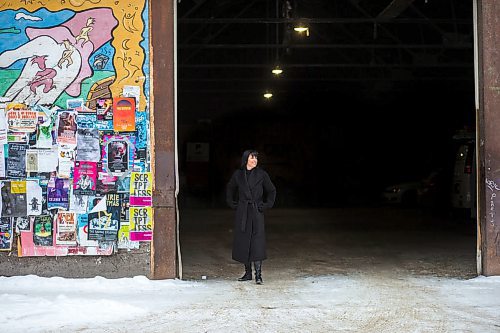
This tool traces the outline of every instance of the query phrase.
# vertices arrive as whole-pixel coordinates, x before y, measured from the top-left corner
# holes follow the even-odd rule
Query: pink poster
[[[74,173],[73,184],[73,193],[76,195],[95,195],[96,190],[97,176],[97,162],[75,161]]]

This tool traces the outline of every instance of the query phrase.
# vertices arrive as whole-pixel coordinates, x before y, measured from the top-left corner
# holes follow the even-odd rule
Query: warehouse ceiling
[[[454,0],[342,0],[332,1],[310,0],[279,0],[273,1],[253,0],[178,0],[178,87],[181,106],[193,109],[201,103],[206,109],[210,104],[212,109],[246,108],[263,103],[262,93],[272,91],[274,101],[291,101],[298,99],[347,97],[352,99],[363,98],[388,98],[392,95],[418,91],[439,91],[440,95],[463,93],[473,94],[473,30],[472,1]],[[277,77],[270,72],[277,65],[285,71]],[[308,31],[300,33],[293,30],[299,25],[307,27]]]

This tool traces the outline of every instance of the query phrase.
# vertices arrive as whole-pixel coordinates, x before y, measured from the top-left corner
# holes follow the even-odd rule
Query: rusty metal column
[[[482,275],[493,275],[500,275],[500,48],[500,3],[495,0],[477,0],[477,31],[478,53],[478,93],[479,107],[478,118],[479,162],[478,193],[480,236],[477,241],[480,241]]]
[[[149,0],[151,13],[151,28],[152,92],[151,102],[152,106],[151,127],[152,147],[151,155],[152,159],[153,185],[154,230],[151,251],[151,279],[164,279],[177,277],[176,252],[176,232],[175,169],[175,148],[174,87],[174,0]]]

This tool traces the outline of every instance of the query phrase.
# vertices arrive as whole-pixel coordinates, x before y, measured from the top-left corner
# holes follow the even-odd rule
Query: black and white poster
[[[28,145],[24,144],[12,143],[8,143],[8,156],[6,160],[6,174],[8,178],[26,178],[26,150],[28,149]]]

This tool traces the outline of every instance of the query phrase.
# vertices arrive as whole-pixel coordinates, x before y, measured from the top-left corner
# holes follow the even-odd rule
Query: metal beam
[[[473,43],[461,43],[459,44],[291,44],[287,45],[279,44],[182,44],[177,48],[182,49],[198,48],[205,49],[265,49],[270,48],[274,49],[278,48],[313,49],[398,49],[402,48],[421,49],[473,49]]]
[[[302,18],[182,18],[178,20],[178,24],[223,24],[227,23],[234,24],[283,24],[302,23],[307,24],[311,23],[316,24],[368,24],[379,23],[402,24],[429,24],[431,20],[433,23],[473,25],[472,19],[459,19],[437,18],[430,19],[416,18],[411,18],[397,19],[372,17],[360,18],[307,18]]]
[[[335,64],[331,63],[321,63],[311,64],[301,63],[303,64],[296,63],[294,64],[283,64],[283,68],[468,68],[473,69],[473,63],[456,63],[434,64],[368,64],[370,63],[362,64],[347,64],[339,63]],[[181,68],[208,68],[212,69],[219,68],[268,68],[270,64],[254,64],[226,63],[224,64],[219,63],[215,64],[182,64],[178,66]]]
[[[398,16],[408,8],[414,1],[415,0],[393,0],[385,9],[380,12],[377,16],[378,19],[385,18],[392,19]]]

